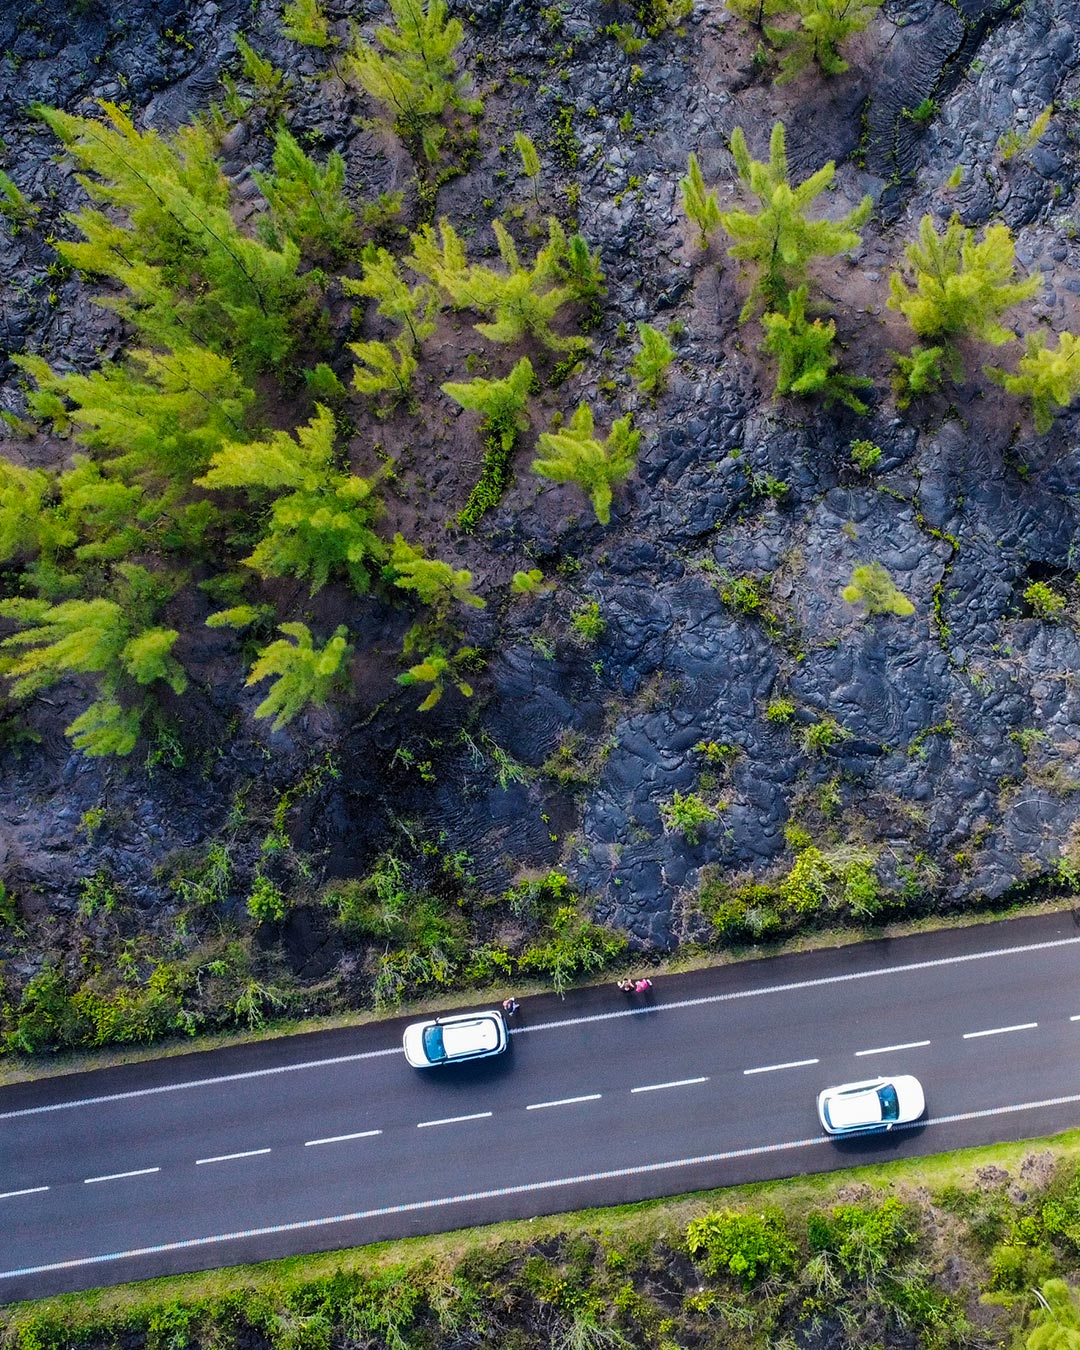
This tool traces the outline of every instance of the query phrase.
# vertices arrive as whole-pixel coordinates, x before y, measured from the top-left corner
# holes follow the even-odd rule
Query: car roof
[[[499,1028],[495,1017],[489,1013],[461,1019],[449,1020],[440,1022],[443,1035],[443,1045],[448,1057],[485,1050],[493,1050],[499,1045]]]
[[[877,1093],[877,1083],[862,1086],[854,1091],[846,1091],[829,1095],[827,1100],[828,1116],[834,1128],[848,1128],[879,1123],[882,1119],[881,1106]]]

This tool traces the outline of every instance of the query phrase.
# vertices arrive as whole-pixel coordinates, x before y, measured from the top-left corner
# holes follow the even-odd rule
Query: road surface
[[[1080,1123],[1080,929],[1069,912],[799,954],[657,978],[650,995],[629,998],[610,986],[524,1000],[505,1057],[425,1073],[408,1069],[400,1048],[405,1018],[0,1088],[0,1297],[2,1301],[588,1206],[607,1204],[1052,1133]],[[840,1143],[822,1135],[814,1108],[821,1087],[892,1072],[915,1073],[927,1092],[927,1115],[913,1127]]]

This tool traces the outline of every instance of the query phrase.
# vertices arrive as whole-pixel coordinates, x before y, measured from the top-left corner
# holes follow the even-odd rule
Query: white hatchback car
[[[497,1055],[505,1051],[508,1045],[508,1032],[501,1012],[492,1010],[440,1017],[411,1024],[405,1030],[403,1040],[405,1057],[412,1067],[425,1068]]]
[[[866,1081],[828,1088],[819,1094],[817,1100],[818,1115],[825,1132],[836,1135],[877,1130],[890,1130],[894,1125],[912,1122],[922,1115],[925,1108],[924,1092],[918,1080],[909,1074],[889,1078],[881,1077]]]

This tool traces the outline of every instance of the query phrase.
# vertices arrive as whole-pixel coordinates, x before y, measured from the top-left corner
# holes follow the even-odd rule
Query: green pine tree
[[[570,300],[594,291],[599,284],[596,262],[582,241],[587,260],[581,258],[581,245],[572,250],[560,223],[549,218],[549,242],[539,250],[531,268],[522,265],[514,242],[500,219],[492,222],[506,272],[467,262],[463,243],[448,220],[441,219],[439,242],[431,226],[424,226],[412,237],[413,251],[405,262],[445,291],[455,309],[471,309],[491,317],[473,326],[484,336],[498,343],[512,343],[531,337],[553,350],[571,350],[583,344],[581,337],[563,338],[552,329],[551,323]]]
[[[1025,1350],[1080,1350],[1080,1301],[1075,1290],[1062,1279],[1052,1279],[1044,1282],[1036,1293],[1037,1305],[1030,1313],[1031,1328],[1025,1341]]]
[[[534,143],[528,135],[521,131],[516,131],[514,137],[514,144],[520,156],[524,173],[531,181],[534,199],[539,208],[540,203],[539,194],[539,181],[541,166],[538,152]]]
[[[687,176],[680,180],[683,208],[690,221],[698,227],[701,248],[707,248],[709,232],[720,223],[721,216],[716,189],[706,188],[696,155],[692,151],[688,158]]]
[[[531,464],[534,471],[556,482],[574,482],[589,495],[599,523],[608,525],[614,485],[623,482],[633,469],[641,433],[631,429],[631,418],[626,416],[615,421],[607,438],[602,442],[595,437],[592,411],[587,403],[581,403],[565,427],[557,432],[542,433],[538,439],[539,457]]]
[[[317,647],[307,626],[297,621],[280,624],[278,630],[287,636],[271,643],[260,652],[246,680],[249,686],[271,676],[275,677],[266,697],[255,709],[256,718],[275,717],[271,728],[276,732],[291,721],[308,705],[323,707],[335,685],[341,683],[346,675],[346,664],[353,650],[348,641],[348,628],[342,624],[322,647]]]
[[[918,241],[905,247],[905,257],[915,283],[912,289],[898,271],[891,274],[889,307],[902,313],[919,338],[943,339],[947,345],[963,337],[972,337],[1000,346],[1016,336],[999,322],[1007,310],[1038,292],[1041,282],[1037,275],[1021,281],[1016,278],[1014,242],[1007,225],[988,225],[981,242],[976,242],[973,230],[964,227],[955,212],[942,235],[936,231],[931,214],[921,219]]]
[[[768,312],[761,319],[766,332],[763,349],[778,359],[776,396],[794,394],[806,397],[820,394],[827,403],[839,402],[859,413],[866,413],[866,405],[854,394],[856,389],[869,387],[873,382],[867,378],[847,376],[837,370],[838,358],[834,352],[835,322],[806,319],[807,287],[789,293],[786,312]]]
[[[501,449],[508,454],[513,450],[521,433],[528,429],[527,399],[535,384],[535,375],[529,357],[522,357],[505,379],[491,380],[476,378],[468,382],[442,384],[442,391],[465,409],[482,414],[481,433],[485,441],[493,438],[497,440]]]
[[[416,161],[434,164],[439,160],[447,128],[440,120],[448,110],[476,114],[483,110],[480,101],[466,96],[467,77],[459,73],[454,55],[465,34],[460,20],[450,18],[446,0],[389,0],[396,27],[381,25],[374,31],[378,48],[357,35],[347,60],[347,70],[370,96],[391,109],[397,130]]]
[[[247,99],[242,97],[232,76],[227,74],[222,78],[226,93],[225,106],[238,120],[248,114],[253,107],[260,108],[269,124],[277,123],[285,113],[295,82],[268,59],[256,51],[241,34],[235,33],[233,39],[241,59],[242,78],[253,90],[253,98]]]
[[[87,754],[129,753],[135,744],[141,719],[150,704],[145,700],[129,707],[133,688],[165,683],[179,696],[187,688],[187,675],[172,653],[179,632],[153,624],[153,614],[172,587],[168,580],[128,563],[117,567],[117,599],[66,600],[58,604],[22,597],[0,601],[0,615],[19,624],[19,630],[5,638],[0,646],[18,653],[0,658],[0,671],[10,680],[12,697],[26,698],[73,674],[95,676],[99,697],[66,731]]]
[[[282,31],[284,36],[302,45],[322,49],[335,41],[330,37],[328,20],[319,0],[286,0],[282,12]]]
[[[233,356],[246,371],[279,366],[292,351],[309,305],[312,277],[299,276],[299,249],[289,240],[278,250],[242,233],[230,213],[229,186],[216,157],[212,130],[203,122],[188,123],[168,139],[153,131],[139,132],[122,109],[104,101],[105,122],[39,106],[35,109],[83,170],[80,180],[91,198],[113,213],[86,208],[72,217],[85,242],[57,242],[56,249],[65,261],[85,272],[112,277],[125,293],[99,297],[99,302],[118,311],[155,345],[175,348],[194,343]]]
[[[131,753],[137,742],[145,709],[143,705],[125,707],[117,699],[103,698],[94,702],[64,730],[76,748],[91,757],[110,755],[126,756]]]
[[[1067,407],[1080,396],[1080,338],[1068,332],[1061,332],[1056,349],[1047,348],[1045,333],[1033,332],[1025,336],[1025,353],[1020,359],[1015,372],[1010,373],[1000,368],[986,367],[987,374],[1009,392],[1031,400],[1036,432],[1040,434],[1047,432],[1053,423],[1054,409]]]
[[[811,61],[816,62],[823,74],[830,76],[847,71],[848,64],[839,53],[838,46],[849,37],[865,29],[880,7],[883,0],[790,0],[801,26],[795,30],[766,26],[765,32],[770,41],[782,48],[787,48],[776,83],[783,84],[795,78]]]
[[[667,372],[674,358],[674,350],[665,334],[646,322],[639,321],[637,327],[642,346],[631,363],[630,369],[641,392],[656,395],[662,390],[666,382]]]
[[[124,363],[109,363],[87,375],[54,372],[41,356],[14,356],[15,363],[35,380],[38,388],[28,394],[28,402],[35,415],[54,419],[61,431],[74,424],[80,441],[105,462],[110,473],[152,484],[167,482],[186,488],[226,440],[243,436],[248,410],[255,397],[229,359],[205,348],[186,343],[172,350],[154,351],[135,349]]]
[[[46,471],[19,466],[0,456],[0,564],[15,561],[27,562],[41,555],[52,558],[75,543],[78,531],[57,504],[55,478]]]
[[[422,548],[410,545],[400,534],[396,533],[384,574],[396,587],[414,593],[422,603],[431,607],[437,620],[445,620],[454,604],[483,609],[487,603],[470,590],[473,575],[466,569],[456,569],[443,561],[426,557]]]
[[[763,29],[765,19],[778,14],[790,14],[794,7],[794,0],[727,0],[727,6],[730,11],[759,30]]]
[[[893,378],[893,387],[896,394],[898,408],[906,409],[914,397],[935,392],[941,387],[946,373],[944,365],[953,366],[951,354],[941,345],[924,348],[916,343],[909,357],[895,353],[897,368]]]
[[[253,176],[269,207],[269,217],[263,217],[265,242],[273,248],[280,248],[282,238],[289,240],[309,259],[316,262],[336,261],[348,255],[357,243],[359,235],[356,216],[345,194],[345,161],[339,152],[332,150],[323,169],[307,154],[283,124],[276,133],[272,174],[254,172]]]
[[[803,285],[809,263],[817,256],[832,256],[856,247],[860,239],[856,229],[870,216],[871,197],[865,196],[859,206],[839,221],[810,221],[804,211],[833,182],[835,167],[832,160],[793,189],[789,184],[784,125],[777,121],[771,134],[769,163],[751,160],[742,130],[737,127],[732,134],[731,147],[740,179],[762,207],[757,213],[740,210],[720,214],[720,224],[736,242],[728,251],[730,256],[753,263],[758,274],[740,318],[743,322],[754,313],[760,301],[773,308],[786,303],[788,293]]]
[[[436,643],[427,650],[422,660],[397,677],[397,682],[407,687],[419,684],[431,684],[431,690],[419,706],[417,711],[426,712],[439,702],[448,684],[455,688],[464,697],[471,697],[474,689],[464,676],[477,664],[479,654],[476,648],[462,647],[452,655],[448,655],[444,647]]]
[[[333,572],[342,571],[360,594],[368,589],[372,572],[385,558],[385,546],[372,527],[378,508],[374,481],[335,468],[334,461],[336,426],[332,412],[318,404],[314,417],[293,434],[275,431],[268,441],[228,444],[217,455],[197,485],[212,488],[244,488],[257,494],[277,492],[269,513],[267,532],[245,563],[264,576],[292,575],[309,579],[312,595],[324,586]]]
[[[436,318],[439,311],[439,299],[435,286],[425,283],[411,288],[403,278],[398,260],[384,248],[368,244],[362,254],[363,276],[359,279],[341,278],[344,292],[377,301],[377,312],[407,329],[414,352],[419,352],[421,343],[436,330]]]
[[[412,339],[403,332],[389,344],[373,340],[347,344],[360,363],[354,367],[352,386],[363,395],[376,396],[386,393],[391,394],[391,403],[379,405],[378,415],[386,415],[397,401],[408,397],[412,379],[418,364],[414,355]]]

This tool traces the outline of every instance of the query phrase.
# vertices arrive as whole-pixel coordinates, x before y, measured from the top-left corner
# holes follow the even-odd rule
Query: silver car
[[[501,1012],[491,1010],[439,1017],[411,1024],[405,1030],[403,1040],[405,1057],[410,1065],[417,1068],[426,1068],[502,1054],[508,1047],[508,1032]]]
[[[894,1125],[908,1123],[917,1119],[926,1108],[922,1086],[916,1078],[908,1075],[890,1077],[881,1077],[870,1080],[828,1088],[818,1095],[817,1104],[819,1119],[826,1132],[837,1135],[866,1131],[892,1129]]]

